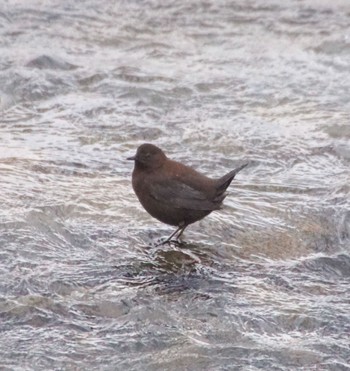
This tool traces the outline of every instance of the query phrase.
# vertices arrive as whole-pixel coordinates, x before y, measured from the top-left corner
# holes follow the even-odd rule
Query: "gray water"
[[[1,0],[0,9],[0,370],[318,370],[350,370],[350,41],[350,4],[348,0],[152,1]],[[156,143],[171,157],[214,177],[224,174],[246,160],[251,165],[236,176],[222,210],[187,228],[183,245],[154,246],[174,230],[150,217],[141,207],[131,187],[132,163],[125,160],[143,142]]]

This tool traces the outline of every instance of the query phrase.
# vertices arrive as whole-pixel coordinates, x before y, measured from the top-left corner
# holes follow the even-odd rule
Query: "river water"
[[[0,370],[350,370],[350,4],[348,0],[269,0],[145,1],[1,0],[0,13]],[[244,161],[250,162],[231,185],[224,209],[187,228],[183,245],[154,246],[174,229],[151,218],[141,207],[131,187],[132,163],[125,161],[143,141],[158,145],[171,157],[214,177],[222,175]]]

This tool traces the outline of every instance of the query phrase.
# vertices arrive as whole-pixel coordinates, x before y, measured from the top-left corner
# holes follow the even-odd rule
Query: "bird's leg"
[[[187,226],[186,224],[180,226],[163,242],[160,244],[165,244],[171,242],[172,239],[175,235],[176,237],[176,241],[177,243],[179,239],[182,234]]]
[[[185,229],[186,229],[187,225],[184,225],[181,229],[179,233],[180,234],[178,234],[176,239],[179,240]]]
[[[177,228],[166,240],[161,243],[162,245],[167,243],[171,241],[171,240],[183,227],[181,226]]]

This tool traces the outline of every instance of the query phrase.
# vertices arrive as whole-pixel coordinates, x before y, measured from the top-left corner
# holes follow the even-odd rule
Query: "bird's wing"
[[[150,193],[153,198],[159,201],[164,203],[169,204],[175,208],[182,208],[192,210],[216,210],[220,208],[221,202],[223,198],[218,198],[211,200],[202,192],[182,182],[175,180],[174,179],[171,183],[167,182],[161,182],[153,183],[150,187]]]

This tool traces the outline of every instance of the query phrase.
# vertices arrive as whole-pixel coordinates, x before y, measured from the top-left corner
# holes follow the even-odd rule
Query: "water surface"
[[[350,98],[350,5],[347,0],[229,1],[58,1],[19,0],[0,3],[0,332],[0,367],[5,370],[23,369],[180,370],[350,370],[350,171]],[[213,176],[221,176],[245,160],[251,163],[233,183],[223,209],[186,229],[185,244],[154,247],[157,241],[174,230],[154,220],[140,206],[130,186],[132,164],[124,159],[134,154],[137,146],[146,141],[159,145],[171,157]]]

